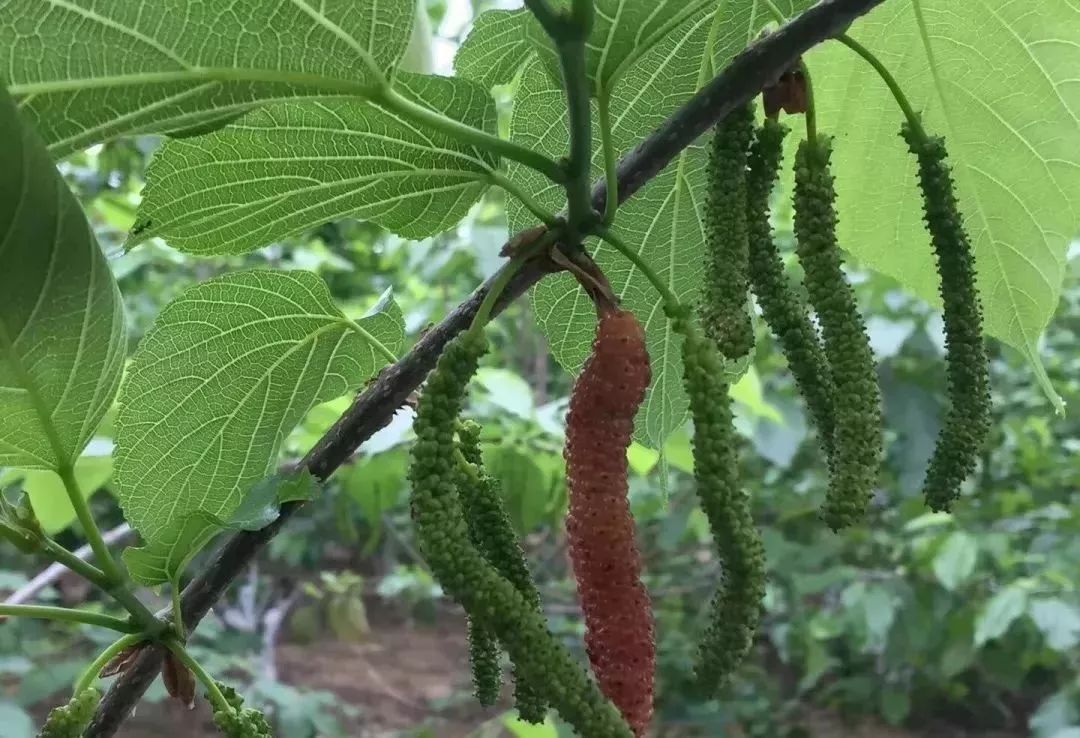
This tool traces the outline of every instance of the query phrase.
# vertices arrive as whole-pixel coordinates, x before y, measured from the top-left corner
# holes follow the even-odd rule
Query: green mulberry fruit
[[[739,359],[751,351],[754,341],[753,328],[748,308],[747,184],[746,179],[747,153],[753,133],[753,107],[748,104],[735,109],[715,127],[708,162],[708,187],[705,214],[705,240],[706,248],[704,297],[701,308],[702,325],[728,359]]]
[[[766,119],[752,144],[748,161],[747,191],[749,259],[749,270],[751,285],[765,321],[775,336],[787,360],[793,376],[819,434],[827,458],[832,455],[834,389],[830,369],[824,355],[817,330],[810,320],[806,306],[786,275],[769,219],[771,195],[778,177],[786,128],[776,120]]]
[[[864,323],[857,307],[854,294],[843,273],[841,253],[837,244],[834,179],[830,171],[831,141],[819,136],[813,141],[803,141],[798,148],[796,159],[794,205],[794,225],[798,256],[805,272],[807,290],[821,326],[824,348],[834,386],[834,423],[829,487],[823,513],[826,522],[834,531],[856,522],[863,516],[876,483],[882,450],[882,425],[880,389],[877,382],[875,362]]]
[[[724,685],[749,651],[760,619],[765,588],[766,571],[763,543],[752,517],[749,497],[739,482],[738,459],[729,388],[723,373],[723,359],[714,345],[690,321],[676,320],[674,329],[686,337],[683,345],[684,379],[694,422],[693,453],[698,496],[709,523],[724,576],[711,605],[711,620],[704,635],[697,666],[697,681],[705,694],[712,695]]]
[[[448,343],[418,403],[414,428],[417,438],[412,447],[409,475],[412,488],[410,507],[421,552],[444,590],[462,605],[471,620],[493,633],[506,650],[522,681],[543,692],[544,696],[578,733],[589,738],[631,738],[632,733],[615,708],[548,629],[544,618],[524,595],[483,556],[471,540],[459,489],[460,477],[454,435],[468,385],[487,346],[485,336],[468,332]]]
[[[944,307],[943,314],[947,352],[947,384],[951,407],[939,435],[924,482],[923,493],[928,504],[934,511],[947,511],[960,493],[960,485],[973,471],[990,428],[990,399],[988,359],[983,338],[982,313],[977,287],[973,250],[963,224],[948,164],[944,139],[937,137],[929,138],[906,123],[901,133],[919,164],[919,179],[924,201],[925,223],[931,236],[941,282],[940,291]]]
[[[459,489],[472,542],[486,559],[510,582],[539,614],[540,610],[540,596],[526,562],[525,556],[503,503],[499,482],[487,473],[483,463],[480,442],[481,427],[475,422],[467,421],[460,424],[458,434],[464,465]],[[484,663],[485,654],[478,648],[487,644],[494,648],[494,666],[498,670],[498,650],[494,638],[470,621],[470,648],[476,639],[477,649],[470,652],[480,660],[481,670],[474,661],[474,681],[481,704],[492,704],[497,699],[500,671],[491,671],[491,662]],[[515,672],[515,699],[520,718],[525,722],[540,724],[546,719],[547,705],[541,694]],[[482,696],[491,700],[487,703],[481,697],[481,686],[488,691]]]
[[[73,696],[67,704],[52,709],[38,734],[38,738],[80,738],[93,716],[102,696],[101,692],[95,688],[88,688]]]
[[[243,698],[231,687],[217,681],[218,687],[226,701],[232,709],[227,711],[214,709],[213,719],[222,734],[228,738],[272,738],[273,732],[264,714],[259,710],[243,707]]]

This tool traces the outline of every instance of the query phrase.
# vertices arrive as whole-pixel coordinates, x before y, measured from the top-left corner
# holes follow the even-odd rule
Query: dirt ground
[[[349,738],[396,738],[417,727],[427,723],[434,738],[464,738],[510,706],[511,689],[507,687],[502,708],[483,709],[470,699],[455,701],[454,696],[469,694],[469,677],[464,625],[457,617],[446,616],[438,627],[425,629],[384,616],[372,618],[370,636],[365,643],[324,642],[314,645],[283,644],[278,651],[278,664],[282,681],[293,685],[333,692],[343,702],[360,708],[360,715],[344,722]],[[172,702],[141,705],[117,735],[121,738],[218,738],[205,704],[191,712]],[[814,738],[964,738],[964,734],[953,729],[912,733],[875,724],[849,725],[826,711],[808,710],[802,722]],[[978,738],[1016,738],[981,733]],[[498,738],[489,731],[484,738]],[[308,738],[288,736],[278,738]]]

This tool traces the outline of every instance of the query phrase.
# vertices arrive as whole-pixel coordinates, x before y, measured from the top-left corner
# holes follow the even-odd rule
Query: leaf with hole
[[[254,111],[221,130],[195,139],[169,141],[153,158],[147,172],[147,182],[127,247],[158,236],[180,251],[202,255],[242,253],[343,217],[363,218],[407,238],[419,239],[441,232],[460,220],[487,189],[491,172],[498,167],[498,158],[407,121],[368,102],[342,99],[280,102]],[[497,123],[493,100],[484,89],[466,80],[399,73],[395,81],[404,96],[468,125],[493,132]]]
[[[63,157],[94,143],[137,134],[181,132],[189,136],[217,128],[260,103],[303,96],[318,97],[334,94],[362,94],[396,66],[408,43],[416,0],[293,0],[289,2],[253,0],[220,3],[191,0],[113,0],[103,3],[93,0],[0,0],[0,54],[8,87],[42,135],[54,157]]]
[[[78,202],[65,185],[38,136],[21,121],[11,96],[0,90],[0,211],[0,374],[0,465],[52,471],[73,463],[85,447],[114,398],[122,373],[125,350],[125,322],[120,292]]]
[[[311,407],[356,389],[391,360],[403,341],[402,315],[388,293],[368,315],[354,322],[339,311],[322,279],[309,272],[256,270],[229,274],[189,288],[163,310],[134,355],[122,392],[116,434],[115,486],[127,519],[150,544],[167,535],[176,538],[176,527],[193,512],[202,512],[227,520],[253,486],[275,468],[281,442]]]

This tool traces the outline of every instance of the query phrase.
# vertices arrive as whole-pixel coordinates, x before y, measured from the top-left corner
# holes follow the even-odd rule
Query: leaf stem
[[[173,637],[165,640],[164,644],[203,684],[207,691],[207,695],[213,707],[215,712],[233,713],[234,709],[225,698],[215,680],[189,652],[181,641]]]
[[[510,261],[503,265],[500,269],[492,278],[490,287],[473,318],[468,332],[475,334],[482,331],[490,320],[495,307],[505,288],[525,263],[544,249],[548,248],[563,236],[561,229],[546,231],[532,243],[521,244],[513,255]]]
[[[562,183],[566,180],[565,172],[556,162],[536,151],[463,123],[410,100],[389,86],[383,86],[373,93],[373,102],[406,118],[457,140],[518,162],[542,173],[554,182]]]
[[[91,687],[103,668],[121,652],[145,640],[145,635],[136,633],[123,636],[108,647],[89,664],[74,685],[73,694],[77,695]]]
[[[841,34],[834,37],[865,60],[878,74],[889,89],[906,118],[910,127],[924,140],[928,137],[919,117],[915,112],[897,80],[876,55],[864,46],[846,34]]]
[[[665,307],[665,313],[671,318],[685,313],[686,309],[671,289],[648,264],[619,237],[607,227],[595,228],[594,233],[600,238],[614,248],[638,268],[663,299]]]
[[[52,539],[47,536],[41,539],[41,545],[46,556],[55,562],[61,564],[103,590],[107,592],[111,585],[103,571],[72,553]]]
[[[605,90],[600,93],[598,103],[599,123],[601,135],[607,193],[602,224],[609,227],[614,221],[619,206],[617,160],[614,146],[610,107],[610,94]]]
[[[102,578],[90,580],[100,586],[135,618],[149,636],[156,637],[168,626],[153,614],[130,590],[126,573],[120,568],[104,540],[78,484],[72,464],[65,463],[60,465],[57,472],[63,483],[70,502],[87,537],[96,559],[101,568]],[[64,564],[73,566],[73,570],[79,571],[71,560],[65,559]],[[56,553],[54,549],[49,549],[51,553]]]
[[[76,609],[60,607],[35,605],[12,605],[0,603],[0,616],[7,617],[21,617],[35,619],[41,619],[84,624],[106,628],[123,633],[133,633],[139,630],[138,626],[127,620],[105,614]]]
[[[533,215],[550,228],[554,228],[561,224],[560,218],[545,208],[532,196],[527,193],[500,171],[495,170],[490,173],[489,178],[491,184],[500,188],[523,204]]]
[[[89,508],[89,504],[83,495],[77,479],[74,474],[74,465],[69,463],[59,465],[57,472],[61,479],[70,502],[92,549],[96,560],[107,580],[114,583],[127,581],[125,575],[116,562],[106,544]]]
[[[595,11],[592,0],[573,0],[569,11],[557,12],[544,0],[526,0],[525,5],[534,15],[554,44],[559,58],[567,104],[570,140],[568,157],[564,163],[567,208],[568,240],[573,244],[578,244],[594,217],[591,201],[591,165],[592,147],[591,90],[586,61],[586,44],[593,25]]]

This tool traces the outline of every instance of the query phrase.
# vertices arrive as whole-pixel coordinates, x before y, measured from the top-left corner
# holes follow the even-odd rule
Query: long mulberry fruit
[[[749,497],[739,483],[736,441],[728,384],[723,375],[723,359],[713,344],[689,321],[677,319],[673,328],[685,337],[683,346],[684,378],[694,422],[693,451],[698,497],[708,520],[722,569],[722,580],[712,602],[710,623],[703,637],[696,670],[698,683],[705,694],[712,695],[723,686],[748,652],[760,620],[766,575],[763,543],[751,515]]]
[[[738,359],[748,354],[754,343],[753,327],[748,309],[747,185],[746,180],[747,154],[753,132],[753,107],[748,104],[734,110],[715,127],[708,160],[708,187],[705,214],[706,249],[704,297],[701,308],[702,322],[708,335],[716,341],[722,353],[729,359]]]
[[[459,473],[454,436],[468,383],[487,347],[485,336],[469,331],[449,343],[440,358],[417,405],[414,429],[418,439],[412,447],[409,475],[412,488],[410,507],[421,552],[444,590],[462,605],[469,617],[494,633],[509,655],[518,673],[530,684],[542,689],[546,698],[579,733],[590,738],[629,738],[632,734],[615,707],[604,696],[570,654],[549,631],[543,617],[521,593],[484,558],[471,541],[458,489]]]
[[[471,540],[484,557],[510,582],[539,614],[540,597],[500,493],[499,482],[485,471],[480,445],[480,427],[476,422],[467,421],[460,424],[458,434],[463,463],[462,478],[459,488]],[[497,641],[492,633],[470,619],[469,634],[477,696],[482,704],[493,704],[498,695],[500,680]],[[515,690],[516,704],[521,720],[536,724],[542,723],[546,717],[547,705],[541,693],[515,672]]]
[[[776,120],[767,119],[758,130],[750,151],[747,184],[749,270],[751,285],[765,321],[775,336],[785,356],[797,386],[805,401],[827,457],[832,454],[834,388],[829,367],[822,349],[818,332],[810,320],[803,298],[799,295],[786,275],[779,251],[774,240],[770,220],[770,198],[778,176],[787,129]]]
[[[85,728],[89,723],[101,699],[101,692],[95,688],[88,688],[73,696],[69,702],[51,710],[38,734],[38,738],[80,738]]]
[[[629,505],[626,451],[631,441],[635,416],[652,378],[644,331],[631,312],[604,310],[601,315],[591,353],[574,386],[567,417],[565,454],[569,492],[569,509],[566,525],[570,556],[585,619],[587,655],[602,690],[620,710],[638,738],[643,735],[652,719],[655,661],[655,641],[652,608],[648,592],[640,580],[641,560],[635,537],[635,528]]]
[[[830,481],[823,513],[826,522],[834,531],[858,521],[864,513],[876,483],[882,450],[881,400],[874,359],[865,326],[857,307],[854,294],[843,273],[841,253],[837,244],[834,180],[830,171],[831,141],[820,136],[800,144],[796,157],[794,207],[794,225],[798,255],[805,272],[805,280],[810,299],[821,325],[824,349],[834,385],[834,425],[830,463]]]
[[[919,164],[919,180],[924,202],[925,223],[931,236],[941,282],[940,289],[944,307],[943,314],[947,352],[947,384],[951,406],[933,452],[923,487],[924,498],[934,511],[948,510],[959,495],[961,483],[973,472],[990,427],[989,365],[983,338],[982,313],[977,287],[974,257],[969,238],[964,228],[952,181],[944,140],[938,137],[929,138],[906,123],[901,133]]]

